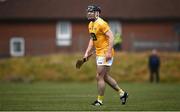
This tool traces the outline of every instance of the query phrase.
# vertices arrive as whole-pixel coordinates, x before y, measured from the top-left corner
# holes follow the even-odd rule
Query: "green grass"
[[[153,84],[145,83],[123,83],[119,85],[127,90],[130,95],[128,100],[127,105],[120,105],[118,94],[114,91],[107,85],[105,96],[104,105],[101,107],[96,107],[89,105],[94,101],[97,94],[96,87],[96,83],[72,83],[38,82],[30,84],[28,83],[6,83],[0,82],[0,110],[67,110],[74,110],[78,111],[82,110],[93,111],[107,111],[112,110],[110,111],[133,110],[147,110],[151,111],[158,110],[180,110],[180,83],[172,83],[174,84],[168,83]]]

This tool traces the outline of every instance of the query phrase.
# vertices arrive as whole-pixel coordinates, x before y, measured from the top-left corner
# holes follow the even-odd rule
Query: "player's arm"
[[[93,47],[93,40],[91,39],[90,38],[88,46],[84,55],[84,58],[87,58],[89,53]]]
[[[105,34],[109,41],[109,45],[106,55],[106,60],[107,60],[111,59],[112,55],[112,51],[114,38],[113,34],[111,30],[108,30]]]

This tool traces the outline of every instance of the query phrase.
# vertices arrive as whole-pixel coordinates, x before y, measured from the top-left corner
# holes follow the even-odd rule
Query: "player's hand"
[[[109,61],[112,57],[112,53],[111,52],[107,52],[106,55],[106,61]]]
[[[88,53],[85,53],[84,57],[82,58],[86,60],[88,59],[87,56],[88,58]]]

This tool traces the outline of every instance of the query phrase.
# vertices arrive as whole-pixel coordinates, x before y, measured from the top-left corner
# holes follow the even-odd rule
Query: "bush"
[[[76,60],[82,57],[82,54],[78,53],[74,54],[59,54],[46,56],[30,57],[11,58],[7,59],[1,59],[0,62],[0,80],[9,81],[19,81],[23,82],[42,81],[95,81],[96,71],[95,60],[95,56],[94,56],[86,63],[83,66],[80,70],[75,69],[75,64]],[[144,81],[148,81],[149,75],[147,65],[149,52],[139,53],[132,53],[122,52],[120,53],[116,53],[111,71],[112,77],[113,77],[118,81],[136,81],[140,82]],[[179,66],[180,68],[180,54],[178,53],[160,53],[161,61],[161,68],[160,73],[161,81],[166,82],[178,82],[180,81],[180,77],[179,75],[180,71]]]

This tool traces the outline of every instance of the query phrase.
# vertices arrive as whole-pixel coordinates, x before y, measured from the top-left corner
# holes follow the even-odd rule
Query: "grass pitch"
[[[29,84],[19,83],[0,83],[0,110],[18,110],[16,111],[23,110],[55,110],[72,111],[70,110],[78,111],[82,111],[80,110],[87,111],[116,111],[129,110],[127,111],[134,110],[138,111],[141,110],[146,111],[146,110],[150,111],[167,110],[173,111],[176,110],[180,110],[180,84],[160,83],[161,84],[138,83],[124,83],[120,84],[121,87],[127,90],[129,94],[129,98],[127,104],[128,105],[121,105],[120,103],[118,94],[107,85],[105,96],[104,105],[100,107],[95,107],[90,104],[95,100],[97,93],[96,87],[96,83],[59,83],[41,82]]]

